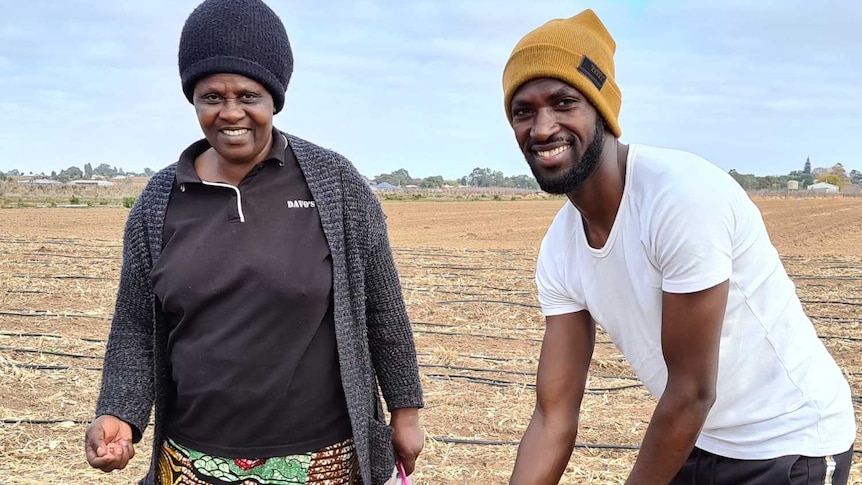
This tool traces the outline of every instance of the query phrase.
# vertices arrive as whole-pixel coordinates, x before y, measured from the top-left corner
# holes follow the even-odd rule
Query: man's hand
[[[135,453],[132,441],[132,430],[129,424],[111,415],[104,415],[97,418],[87,429],[85,437],[85,452],[88,463],[93,467],[106,472],[125,468]]]
[[[394,429],[393,444],[397,456],[401,461],[408,476],[411,475],[415,468],[416,460],[424,447],[424,432],[419,425],[418,408],[400,408],[392,411],[391,415],[390,426]]]

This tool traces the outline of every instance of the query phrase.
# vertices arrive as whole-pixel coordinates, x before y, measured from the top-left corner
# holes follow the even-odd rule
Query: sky
[[[511,50],[522,36],[551,19],[569,17],[588,7],[594,9],[616,40],[616,80],[622,92],[621,141],[681,149],[697,153],[724,169],[767,176],[801,169],[808,156],[814,167],[843,163],[847,169],[862,169],[858,146],[862,129],[862,2],[854,0],[599,1],[425,0],[354,1],[267,0],[286,26],[295,59],[284,110],[274,118],[276,127],[343,154],[367,177],[406,168],[414,178],[440,175],[453,180],[484,166],[511,175],[529,173],[503,111],[501,75]],[[105,163],[130,171],[157,170],[177,160],[181,151],[202,136],[193,108],[182,94],[177,66],[177,49],[182,25],[198,0],[0,0],[0,117],[0,171],[46,172]]]

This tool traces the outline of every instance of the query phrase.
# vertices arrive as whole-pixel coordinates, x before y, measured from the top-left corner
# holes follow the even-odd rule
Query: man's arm
[[[728,296],[728,281],[711,288],[695,293],[682,294],[664,293],[662,301],[662,350],[668,370],[668,380],[666,388],[659,401],[647,430],[637,461],[625,485],[667,485],[678,472],[692,450],[710,409],[715,400],[715,393],[721,332]]]
[[[510,485],[528,485],[557,484],[565,469],[573,450],[577,433],[579,411],[585,388],[590,363],[595,343],[595,324],[587,311],[547,317],[546,326],[538,368],[536,389],[537,399],[533,415],[520,445]]]

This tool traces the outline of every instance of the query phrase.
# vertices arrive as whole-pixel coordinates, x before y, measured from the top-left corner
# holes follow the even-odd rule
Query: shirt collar
[[[195,142],[182,152],[177,163],[176,176],[177,183],[200,183],[202,179],[196,174],[194,163],[198,156],[199,156],[211,147],[208,141],[204,138]],[[262,164],[272,161],[277,162],[282,168],[285,164],[285,154],[288,144],[286,136],[279,130],[273,127],[272,134],[273,140],[271,148]]]

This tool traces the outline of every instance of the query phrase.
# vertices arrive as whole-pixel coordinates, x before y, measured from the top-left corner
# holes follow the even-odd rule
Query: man
[[[558,213],[541,244],[535,281],[547,326],[537,374],[537,406],[520,446],[511,485],[557,484],[573,451],[597,324],[608,333],[658,402],[627,485],[711,483],[715,485],[847,483],[856,429],[848,383],[816,334],[768,237],[760,212],[734,180],[714,165],[690,153],[619,142],[621,94],[614,80],[614,41],[594,12],[588,10],[568,19],[553,20],[526,35],[515,47],[503,73],[505,108],[520,148],[544,192],[567,195],[569,202]]]

